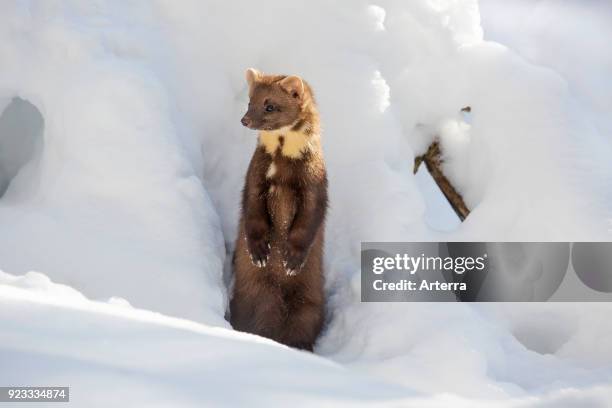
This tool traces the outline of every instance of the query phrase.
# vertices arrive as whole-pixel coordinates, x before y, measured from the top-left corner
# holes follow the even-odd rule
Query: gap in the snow
[[[421,165],[418,170],[415,176],[417,184],[423,195],[426,204],[425,221],[429,227],[437,231],[447,232],[456,230],[460,226],[461,221],[451,206],[448,201],[427,170],[425,165]]]
[[[12,181],[23,167],[33,159],[43,143],[44,119],[39,110],[32,104],[26,100],[15,96],[4,110],[0,117],[0,198],[4,195]]]

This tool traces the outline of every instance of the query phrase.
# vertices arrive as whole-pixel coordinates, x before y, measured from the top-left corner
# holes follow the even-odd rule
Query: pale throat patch
[[[299,131],[292,131],[290,126],[289,126],[273,131],[261,131],[259,134],[259,144],[263,146],[268,154],[273,155],[275,154],[281,144],[280,137],[283,137],[283,141],[281,151],[282,155],[290,158],[297,159],[301,158],[308,150],[312,149],[312,137],[316,137],[313,135],[309,136]]]

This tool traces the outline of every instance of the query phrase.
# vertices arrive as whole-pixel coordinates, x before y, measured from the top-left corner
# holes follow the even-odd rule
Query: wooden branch
[[[461,221],[464,221],[466,217],[470,214],[470,211],[466,205],[462,197],[453,186],[443,172],[441,168],[442,163],[440,146],[438,141],[434,141],[429,147],[426,153],[415,158],[413,172],[416,174],[421,163],[425,163],[427,169],[438,186]]]

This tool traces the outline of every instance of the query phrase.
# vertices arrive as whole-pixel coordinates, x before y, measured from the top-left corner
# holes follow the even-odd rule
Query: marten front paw
[[[270,246],[269,239],[267,238],[267,234],[262,234],[257,237],[247,237],[247,244],[249,253],[252,263],[256,266],[261,268],[266,266],[270,252],[271,247]]]
[[[307,251],[303,248],[299,246],[289,243],[288,242],[284,250],[283,259],[283,265],[285,269],[287,275],[291,276],[295,276],[301,269],[305,261]]]

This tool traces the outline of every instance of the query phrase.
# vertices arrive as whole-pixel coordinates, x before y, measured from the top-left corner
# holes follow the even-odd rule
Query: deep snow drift
[[[113,299],[108,302],[92,302],[72,288],[52,283],[44,275],[32,272],[18,277],[0,272],[0,320],[4,328],[0,334],[0,383],[14,385],[70,384],[70,405],[81,407],[133,406],[186,407],[219,406],[284,406],[289,400],[292,406],[335,406],[460,407],[498,407],[600,406],[610,400],[612,386],[606,385],[562,389],[513,399],[483,397],[470,398],[444,393],[417,393],[413,389],[352,371],[340,365],[305,352],[296,351],[264,338],[132,308],[123,299]],[[416,386],[423,382],[418,373],[413,379]],[[455,383],[464,384],[459,375],[454,377]],[[439,362],[441,355],[429,355]],[[455,363],[466,363],[461,358]],[[51,403],[39,406],[55,406]]]
[[[20,371],[0,369],[2,382],[21,383],[36,371],[36,382],[65,382],[82,389],[92,385],[76,379],[93,368],[108,385],[121,381],[111,370],[122,358],[88,349],[99,333],[116,349],[128,354],[137,349],[140,357],[123,369],[143,374],[135,380],[142,387],[189,380],[187,405],[215,400],[220,382],[193,382],[205,365],[221,369],[231,378],[252,368],[253,360],[236,358],[224,363],[199,349],[208,348],[250,358],[260,352],[261,340],[231,332],[224,318],[227,297],[222,268],[234,241],[243,176],[255,142],[255,134],[238,123],[247,103],[244,69],[252,65],[266,72],[300,74],[313,85],[322,114],[324,148],[329,172],[331,209],[327,226],[326,259],[329,323],[316,352],[351,368],[350,379],[338,380],[337,365],[262,341],[267,347],[258,369],[268,371],[262,383],[295,371],[300,378],[329,374],[330,390],[321,381],[300,390],[330,403],[338,384],[338,398],[350,404],[363,386],[377,388],[369,397],[382,402],[449,392],[468,398],[504,400],[508,406],[603,403],[608,393],[597,387],[610,383],[612,372],[608,304],[567,305],[360,304],[359,299],[359,242],[369,240],[610,240],[612,235],[611,140],[604,116],[606,104],[575,79],[581,76],[557,67],[564,51],[553,57],[528,56],[484,39],[476,1],[355,1],[343,4],[318,1],[290,5],[279,1],[237,4],[219,1],[152,1],[88,3],[75,1],[3,2],[0,7],[0,108],[7,107],[16,96],[32,103],[43,117],[42,142],[13,177],[0,201],[0,269],[17,276],[34,269],[94,300],[121,297],[144,312],[93,303],[66,287],[55,299],[70,298],[67,305],[51,305],[30,280],[56,289],[39,274],[23,280],[5,274],[0,284],[2,305],[0,351]],[[437,135],[445,150],[445,169],[474,211],[462,225],[455,222],[426,175],[412,176],[413,160]],[[200,363],[178,371],[162,363],[154,375],[142,368],[153,355],[178,351]],[[187,319],[198,337],[185,340],[172,319],[151,312]],[[144,313],[156,322],[125,332],[125,326]],[[75,330],[42,323],[70,320]],[[266,391],[281,398],[285,383]],[[176,340],[150,343],[159,334]],[[465,105],[473,109],[469,116],[459,114]],[[379,377],[363,379],[355,370]],[[437,397],[430,402],[443,406],[447,402]],[[182,341],[194,341],[183,351]],[[91,324],[105,327],[89,332]]]

